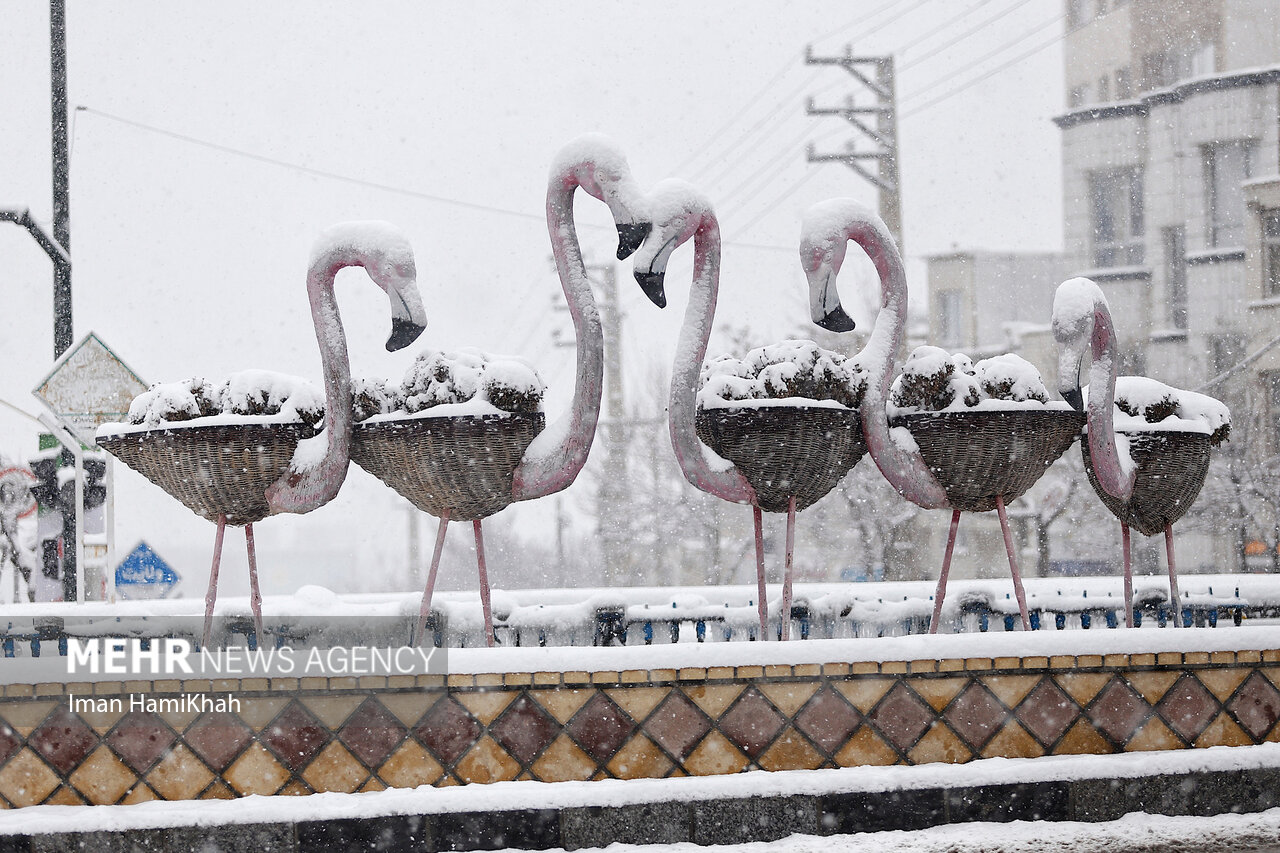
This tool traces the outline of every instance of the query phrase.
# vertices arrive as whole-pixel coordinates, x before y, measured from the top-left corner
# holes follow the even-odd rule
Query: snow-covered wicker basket
[[[1205,481],[1210,461],[1211,438],[1208,434],[1186,431],[1124,431],[1124,435],[1129,439],[1129,453],[1138,469],[1132,495],[1128,502],[1117,499],[1102,489],[1093,470],[1087,441],[1081,441],[1085,469],[1090,483],[1104,504],[1123,523],[1148,536],[1159,533],[1182,517],[1196,499]]]
[[[797,510],[803,510],[829,493],[866,452],[859,415],[855,410],[814,406],[786,406],[700,409],[695,417],[698,437],[720,456],[734,463],[755,490],[759,507],[768,512],[787,512],[790,497],[795,495]]]
[[[317,429],[304,423],[247,423],[190,427],[160,428],[98,436],[96,443],[205,519],[216,522],[223,513],[231,525],[244,525],[260,521],[269,514],[264,491],[287,471],[299,441],[315,434]]]
[[[892,427],[907,427],[919,447],[922,457],[944,489],[953,509],[968,512],[984,512],[996,509],[996,498],[1001,495],[1007,504],[1024,494],[1081,433],[1085,420],[1084,413],[1058,409],[1019,409],[1010,410],[923,412],[895,416],[890,422]]]
[[[356,424],[352,446],[352,461],[387,484],[421,510],[438,517],[448,510],[451,520],[480,520],[501,510],[511,503],[513,474],[529,445],[545,427],[545,415],[541,412],[433,417],[410,417],[388,420],[380,419]]]

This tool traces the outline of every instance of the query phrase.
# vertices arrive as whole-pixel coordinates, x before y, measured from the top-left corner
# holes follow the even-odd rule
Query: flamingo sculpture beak
[[[836,332],[846,332],[854,330],[856,326],[855,321],[845,312],[841,306],[837,305],[835,309],[827,313],[820,319],[816,321],[816,325],[829,331]]]
[[[1067,402],[1077,411],[1083,411],[1084,409],[1082,392],[1080,388],[1076,387],[1077,388],[1061,391],[1062,398]]]
[[[618,260],[625,260],[639,248],[649,234],[652,228],[652,222],[640,222],[636,223],[618,223],[616,226],[618,234],[618,245],[616,255]]]
[[[665,271],[649,272],[644,272],[637,270],[634,274],[637,282],[646,296],[659,308],[666,308],[666,299],[664,287]]]
[[[422,333],[425,329],[425,325],[418,324],[412,320],[395,317],[392,321],[392,331],[385,345],[387,352],[395,352],[412,344]]]

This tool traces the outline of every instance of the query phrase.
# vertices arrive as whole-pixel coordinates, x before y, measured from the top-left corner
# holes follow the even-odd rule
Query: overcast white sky
[[[385,299],[354,274],[339,285],[355,375],[401,376],[420,346],[473,346],[530,358],[551,386],[548,415],[555,418],[571,394],[572,350],[552,346],[553,329],[570,332],[549,255],[543,212],[547,168],[558,147],[582,131],[603,131],[623,146],[642,185],[675,175],[696,183],[716,205],[726,237],[718,328],[751,326],[755,346],[797,333],[808,320],[796,252],[801,211],[822,198],[853,195],[874,204],[874,192],[841,165],[805,165],[805,145],[835,152],[856,134],[838,119],[805,117],[806,97],[831,105],[857,89],[843,70],[804,65],[804,50],[897,56],[906,249],[912,259],[958,247],[1051,250],[1061,241],[1060,135],[1049,119],[1062,110],[1062,4],[1056,0],[931,0],[643,2],[319,3],[70,2],[67,17],[71,119],[71,185],[76,339],[94,330],[148,382],[259,367],[320,379],[320,366],[303,286],[308,247],[321,228],[344,219],[382,218],[400,225],[413,238],[431,326],[411,351],[387,355]],[[356,590],[354,576],[309,574],[300,557],[325,548],[354,566],[404,565],[407,503],[355,467],[338,501],[308,516],[269,519],[257,531],[266,592],[286,592],[307,581]],[[30,207],[41,223],[50,224],[48,12],[41,3],[9,3],[0,40],[0,207]],[[52,363],[51,270],[46,257],[22,230],[0,226],[0,399],[34,412],[33,389]],[[201,589],[214,529],[133,473],[118,465],[117,533],[121,554],[144,538]],[[670,306],[660,313],[625,283],[625,363],[638,384],[653,365],[667,366],[684,306],[690,251],[669,276]],[[0,452],[25,458],[37,446],[33,427],[0,407]],[[545,507],[518,506],[493,519],[550,543]],[[239,533],[230,536],[223,585],[234,592],[244,573]],[[587,256],[604,260],[612,255],[611,229],[583,229]],[[579,223],[609,224],[602,205],[582,202]],[[445,582],[471,585],[474,569],[462,565]],[[269,161],[348,176],[344,182]],[[856,302],[852,277],[845,277],[846,301]],[[513,578],[493,578],[495,586],[526,585]],[[912,262],[917,291],[924,265]]]

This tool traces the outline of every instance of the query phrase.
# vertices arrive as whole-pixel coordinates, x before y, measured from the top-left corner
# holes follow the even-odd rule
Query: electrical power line
[[[997,20],[1015,11],[1025,5],[1032,0],[1020,0],[1012,6],[999,11],[995,14],[961,33],[939,46],[930,49],[929,53],[914,60],[897,67],[899,72],[904,71],[938,55],[951,47],[985,28]],[[1023,35],[1028,36],[1031,32]]]
[[[899,47],[891,52],[895,55],[905,54],[937,33],[949,28],[975,11],[990,3],[992,0],[981,0],[975,5],[963,10],[958,14],[940,23],[933,28]],[[946,48],[931,49],[931,56]],[[901,71],[904,66],[899,66],[897,70]]]
[[[895,0],[867,15],[862,15],[852,20],[832,31],[811,41],[818,41],[839,36],[851,29],[858,26],[865,26],[869,19],[874,17],[891,6],[897,5],[903,0]],[[905,9],[873,26],[860,31],[858,37],[864,39],[892,24],[929,2],[931,0],[919,0]]]

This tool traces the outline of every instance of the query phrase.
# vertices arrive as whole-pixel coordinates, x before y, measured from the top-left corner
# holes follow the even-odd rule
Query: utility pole
[[[66,255],[70,253],[69,152],[68,131],[65,0],[50,0],[51,54],[52,159],[53,169],[52,192],[53,214],[53,237]],[[71,276],[70,264],[54,264],[54,359],[58,359],[73,343]]]
[[[837,65],[849,73],[872,98],[871,105],[860,105],[853,94],[847,96],[843,106],[817,107],[810,97],[806,111],[809,116],[839,116],[851,124],[861,134],[848,141],[846,153],[818,154],[811,143],[807,152],[807,162],[840,162],[879,189],[879,213],[897,242],[900,252],[903,246],[901,199],[898,160],[898,142],[894,61],[892,56],[856,57],[848,45],[844,56],[824,57],[813,56],[811,47],[806,48],[806,65]],[[865,161],[876,161],[874,172],[865,165]],[[870,149],[860,148],[858,142],[871,143]]]

